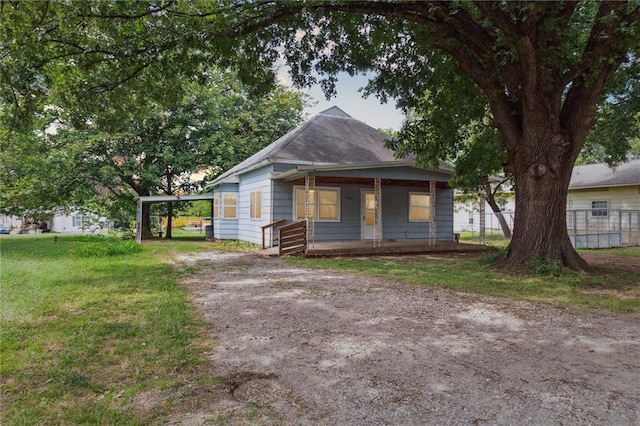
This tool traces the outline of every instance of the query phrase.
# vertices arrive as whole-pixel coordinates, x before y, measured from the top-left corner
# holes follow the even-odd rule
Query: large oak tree
[[[623,105],[636,86],[628,83],[638,79],[640,48],[640,3],[636,1],[598,2],[584,1],[543,2],[335,1],[246,1],[212,2],[208,1],[43,3],[33,2],[3,3],[3,37],[12,37],[3,52],[2,77],[9,83],[2,91],[3,99],[14,107],[13,121],[4,121],[15,126],[28,122],[30,108],[37,105],[38,95],[55,97],[68,103],[80,102],[84,108],[98,107],[104,99],[123,95],[123,86],[149,84],[149,96],[163,96],[154,79],[170,85],[172,75],[188,73],[195,63],[207,61],[237,68],[242,78],[255,83],[272,80],[274,62],[284,60],[291,66],[293,79],[299,86],[314,83],[318,78],[328,94],[333,93],[337,73],[367,71],[375,75],[365,92],[398,99],[398,107],[421,114],[425,105],[437,107],[430,120],[416,120],[406,125],[394,146],[401,152],[415,152],[421,162],[434,162],[437,158],[456,157],[463,149],[459,131],[488,117],[499,133],[501,148],[506,155],[504,170],[513,177],[516,199],[516,214],[512,239],[504,266],[527,267],[533,259],[556,261],[575,269],[588,268],[570,244],[565,224],[566,196],[572,168],[595,121],[599,104]],[[86,98],[86,92],[98,93],[97,98]]]

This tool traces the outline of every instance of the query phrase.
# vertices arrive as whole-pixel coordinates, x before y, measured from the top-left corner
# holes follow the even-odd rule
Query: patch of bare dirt
[[[586,253],[581,255],[588,263],[596,268],[605,272],[618,272],[622,271],[632,273],[636,273],[640,275],[640,257],[615,255],[599,252],[597,253]]]
[[[211,354],[211,372],[226,384],[191,412],[176,413],[170,424],[372,425],[473,424],[640,424],[640,315],[574,314],[545,306],[404,284],[391,280],[294,266],[279,259],[239,254],[228,254],[201,259],[202,271],[185,279],[197,308],[211,325],[210,334],[216,346]]]

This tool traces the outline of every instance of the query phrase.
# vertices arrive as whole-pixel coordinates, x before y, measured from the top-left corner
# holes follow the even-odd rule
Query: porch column
[[[381,178],[374,178],[374,234],[373,247],[380,247],[382,239],[381,212]]]
[[[429,220],[429,236],[428,245],[436,245],[436,218],[437,205],[436,190],[436,181],[429,181],[429,207],[430,211]]]
[[[136,242],[140,244],[142,241],[142,200],[138,199],[137,203],[136,222]]]
[[[307,244],[311,244],[312,249],[314,245],[315,232],[314,227],[314,221],[315,211],[311,211],[311,207],[315,205],[311,199],[311,192],[315,190],[315,176],[305,176],[305,219],[307,226]]]

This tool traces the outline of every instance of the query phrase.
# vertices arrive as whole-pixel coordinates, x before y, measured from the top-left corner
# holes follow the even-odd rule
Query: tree
[[[513,177],[516,201],[513,237],[502,265],[515,268],[527,267],[536,259],[556,262],[574,269],[584,269],[588,267],[572,247],[566,229],[566,196],[573,166],[596,119],[597,105],[608,97],[616,75],[638,78],[640,47],[640,4],[636,2],[474,2],[360,2],[316,2],[297,6],[279,3],[252,7],[251,16],[243,15],[237,23],[237,33],[250,32],[242,41],[246,51],[255,52],[250,46],[260,46],[262,52],[270,52],[285,44],[284,53],[293,65],[293,78],[302,84],[310,82],[309,70],[314,68],[329,75],[324,83],[331,93],[336,71],[373,70],[377,75],[368,86],[368,92],[398,98],[400,107],[413,108],[427,94],[437,99],[442,121],[409,123],[402,131],[407,151],[416,153],[419,159],[433,163],[438,157],[455,156],[463,147],[455,132],[489,113],[507,158],[503,169]],[[298,21],[287,20],[281,16],[298,12]],[[271,25],[254,36],[252,30]],[[284,27],[295,28],[283,35]],[[623,92],[634,89],[627,83]]]
[[[201,190],[203,181],[196,182],[192,177],[195,173],[208,171],[210,177],[226,170],[292,129],[301,121],[305,98],[301,93],[289,91],[281,87],[262,97],[251,97],[232,73],[208,71],[206,80],[185,85],[185,97],[173,103],[152,105],[145,115],[129,122],[127,126],[120,125],[120,132],[102,131],[90,121],[79,130],[74,127],[61,128],[52,138],[61,144],[77,146],[74,164],[76,180],[83,181],[86,186],[110,191],[113,196],[132,198],[128,188],[138,196],[183,194]],[[151,238],[150,217],[150,204],[143,204],[143,238]],[[169,221],[165,238],[171,238],[171,222],[174,206],[169,202],[167,214]]]
[[[284,59],[292,68],[292,77],[299,86],[316,82],[314,70],[325,77],[320,81],[328,95],[334,92],[337,73],[368,71],[376,74],[364,92],[398,99],[398,107],[412,110],[426,94],[443,101],[436,126],[455,136],[458,130],[490,114],[507,159],[503,167],[513,178],[516,200],[516,213],[512,240],[503,266],[516,268],[527,267],[533,259],[556,261],[575,270],[588,268],[570,244],[566,228],[566,198],[571,171],[596,118],[598,105],[613,99],[626,103],[624,94],[638,89],[628,82],[638,78],[640,51],[640,4],[636,1],[604,2],[538,2],[334,1],[182,2],[84,2],[79,4],[26,2],[10,3],[2,13],[3,37],[11,36],[2,61],[3,78],[11,89],[0,92],[16,115],[31,117],[30,111],[41,104],[40,97],[56,97],[71,105],[89,91],[101,96],[87,99],[86,109],[97,109],[105,98],[118,98],[130,85],[151,84],[156,76],[165,84],[171,83],[172,76],[189,72],[194,63],[211,62],[237,68],[241,78],[263,88],[273,81],[273,62]],[[420,161],[428,162],[461,152],[461,141],[454,137],[442,139],[424,122],[403,129],[408,151],[416,153]],[[161,91],[149,89],[149,96],[162,96]]]

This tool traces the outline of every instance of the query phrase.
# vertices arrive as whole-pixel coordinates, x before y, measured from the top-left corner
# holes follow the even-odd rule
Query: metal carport
[[[144,196],[136,197],[137,204],[136,225],[136,240],[138,243],[142,243],[142,208],[143,204],[148,204],[170,202],[183,202],[205,200],[211,200],[211,225],[213,228],[213,210],[214,206],[213,201],[213,193],[207,193],[209,194],[191,195],[168,195]]]

